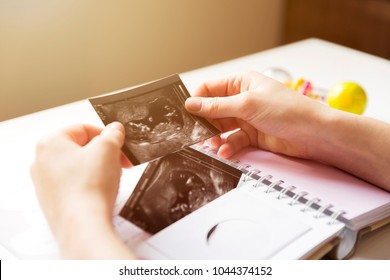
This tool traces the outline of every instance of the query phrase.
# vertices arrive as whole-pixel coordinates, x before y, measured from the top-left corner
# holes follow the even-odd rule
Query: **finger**
[[[124,129],[123,125],[118,122],[115,122],[108,125],[102,130],[101,134],[95,137],[83,148],[85,153],[92,155],[100,161],[103,162],[110,162],[114,166],[120,169],[121,167],[126,168],[130,167],[131,165],[124,155],[121,149],[123,145],[125,137]]]
[[[251,141],[249,135],[243,130],[237,130],[237,131],[233,133],[228,136],[225,143],[221,145],[219,149],[217,154],[223,158],[228,158],[232,156],[239,151],[244,148],[251,145]]]
[[[247,102],[248,95],[247,93],[243,93],[239,95],[230,96],[226,97],[192,97],[188,98],[185,102],[185,107],[190,113],[210,119],[216,119],[232,117],[237,117],[242,118],[246,116],[245,107],[246,109],[245,102]]]
[[[193,94],[194,97],[217,97],[230,96],[234,95],[256,88],[271,79],[255,71],[248,71],[243,73],[232,75],[229,77],[206,82],[201,85]]]
[[[198,97],[213,97],[220,96],[218,97],[235,95],[243,91],[247,91],[248,90],[246,81],[245,77],[249,77],[247,75],[241,74],[239,75],[233,75],[229,77],[210,81],[204,83],[194,92],[193,96]]]
[[[123,146],[125,137],[125,131],[124,127],[121,123],[117,122],[113,122],[106,126],[102,131],[97,137],[95,137],[96,141],[101,142],[106,146],[112,149],[117,149],[119,150]]]
[[[37,142],[36,147],[36,154],[45,154],[45,152],[57,154],[62,153],[67,153],[67,149],[72,149],[76,146],[83,146],[89,142],[93,138],[97,135],[99,135],[102,129],[100,128],[89,125],[77,124],[79,125],[73,125],[66,128],[50,134],[42,138]]]
[[[219,119],[211,120],[209,121],[215,126],[223,133],[232,131],[240,127],[239,124],[238,119],[236,118],[223,118]]]
[[[69,137],[73,142],[81,146],[83,146],[87,144],[92,139],[101,133],[102,129],[103,128],[101,128],[86,124],[83,124],[79,125],[74,125],[67,128],[62,132]]]
[[[104,140],[109,141],[114,141],[114,147],[120,148],[123,146],[125,137],[125,129],[121,123],[119,122],[113,122],[104,128],[101,133],[101,138],[107,138]],[[133,165],[123,152],[121,152],[120,157],[121,164],[122,168],[129,168],[133,166]]]
[[[126,157],[124,153],[121,153],[121,164],[122,168],[129,168],[133,166],[133,165],[130,160]]]
[[[223,96],[227,96],[227,88],[228,90],[227,84],[229,83],[229,79],[228,78],[224,78],[224,79],[215,80],[213,81],[209,81],[204,83],[199,87],[197,89],[194,93],[193,96],[198,97],[206,97]]]
[[[206,145],[218,149],[220,145],[221,141],[221,136],[219,135],[215,135],[217,136],[214,136],[206,140],[205,141]]]
[[[101,133],[102,129],[91,125],[83,124],[76,124],[78,125],[73,125],[51,134],[44,138],[42,138],[42,142],[49,143],[53,146],[58,145],[62,146],[66,144],[75,144],[79,146],[83,146],[87,144],[93,138]]]

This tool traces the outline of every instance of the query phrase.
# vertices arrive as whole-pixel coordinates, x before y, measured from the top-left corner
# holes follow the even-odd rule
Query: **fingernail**
[[[185,104],[186,108],[191,111],[200,111],[202,106],[202,102],[201,98],[193,97],[189,97],[191,98],[187,98]]]
[[[123,127],[123,125],[119,122],[113,122],[107,125],[108,130],[109,129],[113,129],[118,130],[122,132],[124,132]]]

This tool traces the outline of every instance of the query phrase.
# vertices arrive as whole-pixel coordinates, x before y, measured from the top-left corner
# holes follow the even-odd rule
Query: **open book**
[[[117,230],[133,249],[143,258],[204,259],[296,259],[319,258],[330,252],[332,257],[340,259],[348,257],[353,251],[361,232],[373,229],[390,222],[390,193],[332,167],[310,161],[295,159],[247,147],[230,161],[219,159],[219,167],[225,166],[229,175],[232,167],[243,172],[236,187],[219,190],[220,196],[215,199],[215,191],[207,198],[210,191],[205,191],[198,198],[209,202],[193,211],[186,211],[191,205],[191,199],[187,199],[183,212],[179,219],[168,222],[165,213],[175,212],[178,207],[175,199],[177,194],[166,194],[171,192],[168,187],[170,180],[162,180],[162,176],[168,178],[180,170],[185,174],[189,169],[183,163],[171,161],[169,168],[158,170],[158,165],[167,159],[163,158],[148,164],[144,173],[138,175],[139,180],[137,186],[122,197],[132,194],[121,211],[121,225]],[[197,163],[202,167],[208,166],[209,158],[218,159],[211,150],[194,146],[182,152],[198,156]],[[164,193],[165,209],[159,208],[159,192]],[[204,176],[196,167],[191,166],[193,173]],[[145,182],[147,178],[160,184],[153,183],[146,187]],[[151,205],[156,201],[155,210]],[[211,175],[213,171],[203,172]],[[236,178],[237,172],[231,178]],[[144,201],[140,203],[142,196]]]
[[[331,251],[335,258],[346,258],[353,250],[361,233],[390,222],[390,193],[335,168],[311,161],[291,158],[247,147],[230,160],[219,159],[211,148],[192,145],[219,132],[203,119],[189,115],[183,108],[184,100],[190,96],[178,76],[176,75],[122,93],[90,99],[92,105],[106,124],[114,120],[121,121],[126,127],[127,138],[124,150],[131,160],[136,155],[146,158],[135,163],[150,162],[138,169],[138,175],[131,174],[122,181],[122,187],[132,186],[123,192],[119,208],[120,217],[116,217],[117,230],[124,240],[143,258],[200,259],[289,259],[318,258]]]

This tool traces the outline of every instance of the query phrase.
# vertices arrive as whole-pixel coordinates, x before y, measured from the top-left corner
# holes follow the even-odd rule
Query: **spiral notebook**
[[[196,259],[303,259],[320,258],[327,254],[334,258],[341,259],[348,257],[353,251],[362,232],[373,229],[390,221],[390,193],[335,168],[311,161],[291,158],[252,148],[245,149],[230,160],[218,158],[210,147],[191,146],[191,148],[211,158],[241,171],[242,175],[237,186],[227,191],[201,207],[154,233],[147,233],[130,245],[143,258]],[[143,173],[147,177],[151,174]]]

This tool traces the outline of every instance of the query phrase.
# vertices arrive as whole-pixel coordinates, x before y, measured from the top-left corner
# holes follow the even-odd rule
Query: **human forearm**
[[[134,257],[115,231],[108,216],[95,213],[77,212],[64,219],[61,227],[57,228],[57,231],[55,232],[59,247],[63,258],[68,259],[134,259]]]
[[[321,128],[316,136],[310,153],[312,158],[334,166],[346,171],[372,183],[386,190],[390,191],[390,177],[389,173],[390,167],[390,125],[386,123],[373,119],[339,111],[330,108],[323,116],[319,125]]]

